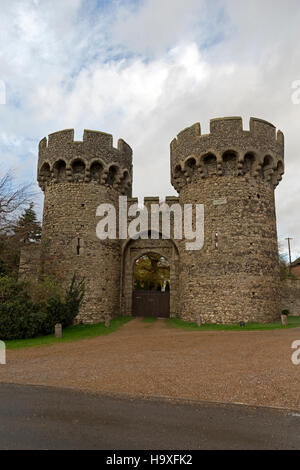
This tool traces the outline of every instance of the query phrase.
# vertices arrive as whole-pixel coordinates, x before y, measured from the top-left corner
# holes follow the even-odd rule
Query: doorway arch
[[[134,316],[143,317],[164,317],[166,318],[170,316],[170,266],[169,261],[159,253],[149,252],[138,257],[133,264],[133,301],[132,312]]]
[[[169,282],[170,292],[169,294],[170,298],[169,317],[176,317],[180,315],[179,307],[178,288],[178,280],[179,274],[178,270],[179,262],[179,251],[173,239],[162,239],[160,234],[160,239],[129,239],[124,242],[122,248],[122,262],[121,283],[120,308],[122,315],[130,316],[133,315],[133,302],[134,280],[134,263],[140,258],[150,253],[156,253],[168,260],[170,268],[170,277]]]

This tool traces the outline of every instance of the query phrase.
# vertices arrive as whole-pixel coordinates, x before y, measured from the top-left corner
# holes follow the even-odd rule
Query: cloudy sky
[[[300,181],[300,105],[292,102],[292,83],[300,79],[300,0],[95,0],[0,0],[0,83],[6,85],[6,104],[0,104],[0,170],[14,169],[17,179],[26,182],[34,181],[36,176],[37,146],[40,139],[50,133],[65,128],[75,128],[75,139],[81,140],[84,128],[100,130],[114,134],[115,143],[119,137],[124,138],[134,149],[134,195],[138,197],[177,194],[169,182],[169,143],[181,129],[200,121],[203,132],[209,132],[209,118],[241,114],[247,129],[250,115],[270,121],[284,132],[286,140],[286,173],[276,192],[279,241],[291,235],[294,257],[300,254]],[[42,195],[36,186],[36,202],[40,213],[42,205]]]

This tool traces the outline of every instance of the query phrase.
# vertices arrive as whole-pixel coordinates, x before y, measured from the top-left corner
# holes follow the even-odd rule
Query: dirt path
[[[251,332],[197,332],[168,328],[163,320],[148,324],[136,318],[111,335],[70,343],[8,351],[7,366],[0,366],[0,382],[26,384],[34,384],[67,387],[95,392],[144,396],[155,396],[217,402],[230,402],[280,407],[300,410],[300,366],[293,365],[291,361],[291,345],[294,340],[300,340],[300,329]]]

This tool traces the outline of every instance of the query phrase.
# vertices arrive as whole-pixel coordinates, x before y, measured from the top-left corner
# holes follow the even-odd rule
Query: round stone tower
[[[185,320],[195,320],[199,314],[204,322],[231,323],[241,321],[271,322],[279,318],[280,311],[279,270],[274,191],[284,172],[284,136],[272,124],[256,118],[250,118],[250,131],[244,131],[241,117],[230,117],[210,120],[210,134],[201,135],[200,124],[198,123],[180,132],[171,144],[171,178],[173,186],[179,193],[180,203],[204,204],[204,246],[201,251],[186,251],[182,242],[180,251],[181,267],[180,281],[181,291],[181,317]]]
[[[53,133],[39,143],[38,182],[45,194],[42,239],[42,257],[44,271],[55,275],[61,282],[63,286],[68,286],[75,271],[85,279],[86,290],[83,305],[78,320],[88,323],[102,321],[107,315],[114,316],[119,314],[120,295],[119,291],[121,262],[120,261],[120,240],[99,240],[96,235],[96,227],[99,220],[96,216],[96,208],[103,203],[109,203],[118,208],[118,197],[122,194],[131,197],[132,175],[132,150],[123,140],[119,140],[117,149],[113,147],[113,139],[111,135],[100,132],[84,130],[83,141],[74,141],[74,130],[70,129]]]

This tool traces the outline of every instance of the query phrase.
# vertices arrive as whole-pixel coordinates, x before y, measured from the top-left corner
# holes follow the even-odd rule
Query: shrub
[[[285,309],[283,310],[282,311],[282,315],[287,315],[285,316],[289,315],[289,310]]]
[[[65,303],[65,308],[61,322],[63,326],[71,325],[73,321],[79,312],[79,309],[82,303],[85,291],[84,279],[78,281],[75,274],[74,274],[69,288],[66,293],[65,300],[64,305]]]
[[[7,276],[2,276],[0,279],[0,305],[9,301],[15,300],[19,299],[24,301],[29,300],[29,297],[25,290],[25,283],[17,282],[14,278]]]
[[[47,303],[42,305],[42,309],[44,312],[44,320],[41,326],[40,330],[40,334],[47,335],[53,333],[54,331],[55,324],[59,323],[63,323],[62,318],[63,320],[64,305],[60,298],[50,298]]]
[[[4,260],[0,260],[0,276],[7,276],[9,273],[9,271],[7,267],[3,261]]]
[[[59,293],[57,286],[48,280],[41,280],[35,289],[6,276],[0,278],[0,339],[6,340],[13,339],[23,339],[45,334],[50,334],[54,332],[54,327],[56,323],[60,323],[64,326],[71,325],[74,319],[77,315],[84,296],[84,280],[77,281],[75,274],[63,300]],[[48,299],[46,294],[51,295]]]
[[[40,311],[39,306],[27,301],[22,301],[18,299],[14,301],[9,301],[0,305],[0,338],[4,340],[30,338],[36,336],[40,333],[41,329],[46,317],[46,315]]]
[[[56,323],[61,323],[63,327],[70,326],[77,315],[78,315],[80,306],[83,300],[85,287],[84,284],[84,280],[78,281],[77,282],[76,275],[74,275],[69,288],[67,289],[64,300],[57,296],[48,299],[45,310],[46,316],[43,326],[42,331],[43,334],[49,334],[53,332]]]
[[[52,276],[42,275],[38,282],[27,282],[26,289],[32,301],[36,303],[46,303],[51,298],[61,298],[61,290],[56,281]]]

